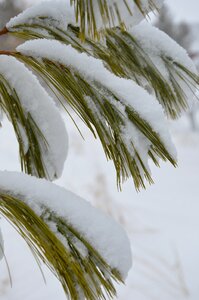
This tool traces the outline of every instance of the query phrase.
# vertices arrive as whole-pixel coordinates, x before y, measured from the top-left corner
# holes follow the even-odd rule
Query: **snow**
[[[42,19],[42,23],[48,26],[56,26],[61,29],[66,29],[69,24],[77,25],[73,6],[70,5],[70,0],[54,0],[52,1],[46,1],[39,3],[37,3],[9,21],[6,26],[8,29],[12,31],[12,28],[19,25],[28,24],[30,25],[35,23],[40,24],[41,22],[40,17],[49,17],[45,19]],[[134,26],[144,19],[143,13],[141,13],[136,4],[135,1],[129,0],[125,1],[132,14],[130,14],[123,0],[117,0],[117,6],[120,12],[121,21],[125,21],[125,25],[128,27]],[[109,15],[111,13],[111,21],[109,25],[111,27],[121,25],[117,15],[115,8],[116,0],[108,0]],[[95,16],[97,30],[104,29],[104,22],[101,16],[100,12],[99,1],[93,1],[93,9]],[[150,1],[146,0],[142,0],[141,3],[142,9],[145,14],[148,14],[151,10],[151,5]],[[158,9],[162,6],[163,0],[153,0],[153,5]]]
[[[142,23],[134,27],[130,31],[137,39],[145,51],[149,54],[151,58],[155,60],[155,57],[170,57],[173,62],[177,62],[183,65],[188,69],[194,73],[198,73],[197,72],[196,68],[193,62],[189,57],[187,51],[184,49],[172,39],[165,33],[157,28],[146,22],[142,22]],[[158,64],[155,65],[158,67]]]
[[[128,299],[129,295],[133,298],[138,300],[159,299],[188,299],[197,300],[199,295],[198,283],[199,273],[199,238],[199,224],[198,219],[199,205],[198,200],[199,190],[198,186],[199,142],[198,132],[194,134],[187,128],[183,122],[179,122],[177,126],[173,129],[179,155],[179,167],[173,172],[169,166],[162,166],[161,170],[154,170],[153,173],[156,183],[146,191],[136,196],[137,200],[133,199],[133,203],[129,202],[134,196],[129,185],[126,188],[122,196],[124,202],[127,201],[126,205],[122,205],[127,225],[130,229],[133,244],[134,268],[128,277],[127,284],[130,288],[120,290],[119,299]],[[134,218],[134,222],[132,222],[132,216],[128,212],[131,207]]]
[[[163,59],[168,57],[173,65],[173,63],[178,63],[182,65],[193,73],[197,75],[198,73],[195,66],[193,62],[188,55],[186,51],[165,33],[154,27],[147,22],[143,22],[135,27],[129,31],[138,41],[142,48],[149,56],[152,61],[156,67],[162,75],[170,84],[172,87],[172,83],[170,80],[168,70],[166,65]],[[187,75],[187,79],[190,85],[186,84],[183,79],[173,73],[174,78],[175,77],[185,96],[190,108],[194,104],[193,98],[195,100],[193,91],[190,90],[191,84],[191,80]],[[184,76],[182,77],[186,78],[186,74],[182,72],[179,73]],[[192,81],[193,86],[196,84]]]
[[[37,4],[32,6],[10,20],[6,25],[7,28],[11,30],[13,28],[12,27],[20,25],[25,23],[30,25],[34,23],[33,19],[35,19],[43,24],[49,25],[53,25],[63,29],[67,28],[68,24],[71,24],[76,25],[74,10],[72,6],[71,8],[70,1],[66,0],[52,0],[54,1],[49,1],[38,3]],[[40,20],[39,17],[48,17],[48,18]]]
[[[42,151],[44,164],[50,179],[58,178],[61,175],[66,158],[68,149],[68,137],[65,125],[53,100],[47,93],[43,87],[40,84],[37,78],[21,62],[10,56],[0,55],[0,72],[16,92],[20,100],[22,106],[26,114],[30,113],[37,125],[40,129],[46,140],[47,146],[43,146]],[[28,147],[27,138],[23,132],[21,131],[26,151]]]
[[[118,300],[134,299],[139,300],[177,300],[198,300],[199,294],[198,280],[199,276],[199,244],[198,240],[199,230],[199,221],[198,217],[199,207],[198,197],[199,193],[198,177],[199,153],[199,139],[198,132],[194,133],[190,131],[186,117],[176,123],[172,130],[179,157],[179,167],[175,169],[163,163],[160,170],[152,166],[152,170],[156,184],[137,194],[134,189],[131,179],[125,184],[122,193],[117,192],[114,177],[114,170],[111,163],[107,163],[99,143],[95,141],[87,129],[83,127],[82,132],[86,140],[82,140],[73,124],[67,120],[71,143],[71,149],[68,159],[68,163],[59,184],[79,193],[94,204],[109,213],[125,227],[131,240],[134,263],[124,287],[118,287]],[[4,236],[5,252],[8,261],[13,283],[12,289],[10,286],[7,268],[3,259],[0,263],[0,294],[1,300],[19,300],[23,299],[34,300],[65,300],[65,296],[60,285],[54,276],[42,265],[43,270],[47,283],[44,283],[38,267],[31,253],[26,245],[5,220],[1,219],[0,224]],[[6,142],[0,144],[0,169],[19,170],[20,166],[17,162],[16,146],[9,122],[4,122],[4,129],[0,131],[0,138]]]
[[[2,259],[3,255],[3,247],[4,249],[3,242],[3,238],[1,230],[1,227],[0,229],[0,261]]]
[[[199,224],[198,219],[199,205],[198,200],[199,188],[198,184],[199,144],[198,133],[193,133],[185,127],[183,122],[179,122],[174,130],[175,138],[179,154],[179,168],[175,171],[167,165],[160,170],[152,169],[156,179],[156,185],[138,195],[134,192],[131,181],[126,184],[123,194],[115,193],[115,182],[111,179],[114,177],[112,168],[104,162],[102,153],[88,136],[87,144],[82,144],[71,127],[69,132],[73,135],[72,144],[72,150],[69,156],[69,163],[62,178],[61,183],[81,192],[87,199],[96,198],[96,202],[113,214],[126,226],[131,236],[134,259],[134,266],[128,278],[127,285],[123,288],[119,288],[119,294],[117,299],[122,300],[130,299],[143,300],[155,299],[170,300],[198,300],[199,294],[198,284],[199,272],[199,252],[198,233]],[[6,240],[6,254],[8,255],[14,284],[13,289],[9,288],[7,272],[1,262],[2,271],[0,275],[0,295],[2,300],[17,300],[26,299],[30,300],[47,299],[66,299],[57,281],[44,269],[48,283],[47,287],[41,283],[42,279],[32,259],[24,245],[5,222],[1,221],[2,226]],[[16,168],[16,158],[13,153],[13,141],[10,148],[3,143],[0,146],[3,150],[0,162],[1,166]],[[6,135],[7,143],[11,139],[9,130]],[[180,8],[182,3],[179,1]],[[26,284],[23,283],[26,278]],[[13,244],[15,247],[13,252]]]
[[[32,56],[38,58],[47,58],[55,62],[57,62],[66,66],[73,70],[77,70],[87,80],[91,82],[98,82],[116,95],[125,105],[129,105],[145,120],[149,123],[160,136],[167,149],[172,156],[176,159],[176,153],[168,132],[166,123],[164,119],[165,119],[161,105],[150,95],[142,88],[133,81],[118,77],[113,74],[106,69],[101,60],[91,57],[84,53],[80,53],[69,45],[67,46],[58,41],[55,41],[43,39],[36,40],[28,41],[17,47],[17,51],[25,55]],[[119,108],[118,103],[114,104]]]
[[[66,222],[68,224],[78,231],[99,253],[112,268],[116,268],[125,279],[131,266],[131,253],[128,239],[125,232],[120,225],[110,218],[93,207],[87,202],[71,192],[64,189],[44,179],[39,179],[21,173],[15,172],[0,171],[0,191],[3,195],[5,193],[18,198],[20,194],[20,199],[30,206],[39,217],[45,212],[46,208],[55,213],[58,217],[63,218]],[[55,226],[52,224],[51,229],[55,230],[55,234],[60,238]]]

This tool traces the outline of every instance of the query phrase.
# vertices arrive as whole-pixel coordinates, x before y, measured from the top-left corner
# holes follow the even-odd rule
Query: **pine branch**
[[[14,52],[13,52],[9,50],[0,50],[0,55],[3,55],[12,56]]]
[[[76,49],[81,53],[83,52],[89,55],[102,60],[105,67],[117,76],[132,80],[154,95],[163,107],[167,116],[171,118],[176,118],[180,116],[182,112],[188,109],[189,105],[189,98],[193,96],[198,85],[198,76],[195,72],[193,65],[187,55],[172,40],[165,37],[163,33],[158,32],[159,38],[167,38],[168,42],[173,44],[175,51],[169,55],[167,49],[161,48],[158,53],[155,38],[150,51],[145,45],[149,39],[153,39],[153,34],[156,35],[156,29],[150,26],[146,28],[142,30],[142,25],[137,27],[129,32],[124,32],[118,28],[106,30],[106,43],[96,42],[86,37],[84,43],[81,42],[79,28],[72,25],[68,24],[66,28],[62,26],[61,22],[54,14],[49,17],[42,17],[39,12],[31,17],[31,10],[26,18],[25,12],[22,18],[25,23],[20,23],[20,18],[8,24],[9,32],[27,39],[32,39],[45,38],[58,40],[67,45],[71,44]],[[126,126],[125,118],[131,120],[130,122],[152,143],[148,149],[148,155],[158,166],[158,160],[155,155],[164,159],[168,159],[175,165],[174,159],[164,154],[153,145],[159,140],[151,138],[150,130],[155,130],[151,128],[148,132],[145,126],[139,126],[144,122],[137,122],[135,116],[131,118],[124,106],[125,114],[118,111],[118,108],[113,107],[113,103],[107,103],[103,95],[97,96],[92,107],[96,112],[91,112],[90,101],[98,91],[99,85],[93,88],[93,83],[84,82],[79,74],[75,79],[69,76],[70,70],[64,71],[64,67],[55,65],[47,60],[41,65],[30,59],[25,63],[32,64],[32,68],[36,70],[57,96],[57,91],[63,96],[94,134],[99,136],[108,159],[112,159],[115,165],[118,181],[118,186],[121,187],[121,183],[130,176],[133,176],[136,188],[145,186],[143,179],[145,176],[150,183],[153,182],[147,165],[140,156],[140,151],[135,143],[131,140],[131,148],[126,148],[127,142],[124,138],[124,129]],[[104,90],[109,99],[115,96],[108,90],[103,87],[100,93]],[[76,84],[76,90],[79,83],[83,90],[82,96],[78,89],[74,92],[73,88]],[[183,65],[177,58],[177,52],[183,57]],[[61,72],[66,72],[66,82],[62,77]],[[101,102],[106,104],[109,108],[101,107]],[[108,127],[101,123],[103,117]],[[98,120],[94,117],[97,111]],[[162,73],[162,69],[165,69],[165,74]],[[114,112],[111,117],[110,110]],[[71,87],[66,89],[66,84]],[[60,11],[60,16],[62,6],[59,7]],[[77,101],[77,94],[80,99]],[[147,33],[143,34],[145,29]],[[153,56],[155,52],[157,57]],[[155,63],[157,58],[158,64]],[[119,120],[117,125],[114,124]],[[21,57],[20,59],[27,60]]]
[[[59,177],[65,161],[67,149],[67,137],[64,125],[59,113],[52,100],[33,75],[25,66],[12,57],[15,52],[4,51],[0,51],[0,107],[11,123],[15,132],[19,146],[19,151],[22,171],[35,176],[47,178],[51,180],[55,178]],[[47,114],[52,117],[48,121],[48,127],[46,128],[46,121],[41,119]],[[63,136],[50,137],[58,130],[62,132]],[[63,151],[60,151],[55,144],[55,140],[59,144],[61,141]],[[34,89],[34,95],[31,94],[30,88]],[[16,74],[18,77],[17,82],[15,79]],[[59,156],[59,162],[56,160]]]
[[[61,283],[66,295],[72,299],[81,299],[81,293],[83,293],[86,299],[90,300],[105,299],[105,296],[102,287],[108,295],[112,298],[116,293],[113,283],[104,276],[104,272],[112,273],[111,275],[115,281],[122,281],[120,275],[115,271],[110,271],[107,265],[97,252],[89,244],[90,258],[83,259],[80,253],[73,244],[74,240],[73,231],[63,220],[53,216],[53,214],[49,217],[51,222],[57,222],[59,232],[65,237],[69,244],[70,250],[67,250],[41,218],[40,218],[25,204],[18,198],[0,193],[0,213],[10,222],[22,237],[35,255],[51,270]]]
[[[142,26],[138,26],[129,32],[125,32],[118,28],[106,30],[106,37],[103,42],[97,42],[86,36],[83,44],[81,41],[79,28],[69,24],[67,29],[54,25],[55,20],[53,21],[49,18],[43,22],[37,17],[33,17],[30,23],[28,20],[22,24],[18,23],[14,26],[9,28],[10,33],[18,36],[26,40],[31,39],[45,38],[59,40],[67,45],[71,45],[80,52],[84,52],[102,60],[107,68],[116,75],[124,78],[131,79],[155,95],[157,99],[163,107],[167,116],[173,119],[177,118],[185,111],[189,108],[189,98],[195,94],[195,89],[198,88],[198,75],[190,59],[185,52],[183,55],[184,59],[184,65],[183,69],[179,67],[178,54],[184,51],[179,45],[178,50],[172,40],[162,32],[158,32],[159,39],[167,38],[168,45],[171,44],[175,47],[169,47],[176,49],[173,53],[171,52],[169,57],[164,45],[154,59],[153,54],[157,52],[157,46],[155,40],[153,45],[151,41],[151,50],[144,47],[143,39],[147,41],[157,35],[157,29],[149,25],[142,30]],[[162,74],[162,67],[166,70],[167,74]],[[186,62],[191,67],[191,71],[185,64]],[[193,91],[187,95],[185,90]],[[182,79],[181,84],[176,82]],[[141,31],[142,39],[139,38]],[[144,30],[148,31],[144,35]],[[173,73],[170,72],[171,67]]]
[[[5,27],[1,30],[0,31],[0,36],[8,33],[8,29]]]
[[[66,294],[69,299],[75,299],[79,300],[83,298],[89,300],[106,299],[106,295],[112,298],[117,294],[112,281],[123,282],[120,269],[110,267],[108,263],[94,246],[94,241],[91,242],[83,233],[81,228],[74,227],[72,220],[76,220],[77,211],[72,209],[69,204],[70,197],[74,207],[75,202],[79,201],[78,197],[52,184],[25,175],[9,172],[1,172],[0,195],[0,213],[10,222],[25,241],[35,255],[51,270],[61,283]],[[99,221],[108,222],[106,230],[110,230],[105,234],[110,234],[110,239],[114,229],[121,234],[118,225],[87,204],[82,203],[82,208],[86,205],[87,210],[91,213],[85,218],[91,218],[91,222],[94,215]],[[68,216],[59,215],[56,206],[59,207],[61,199],[62,210],[67,212],[64,203],[68,206]],[[86,209],[82,209],[78,213],[80,219],[85,217],[80,215],[86,213]],[[54,212],[51,207],[53,195],[57,197],[54,202]],[[113,245],[109,245],[113,252],[118,251]],[[102,238],[98,227],[98,239]],[[51,190],[50,196],[44,190]],[[125,255],[129,256],[130,250],[128,249]],[[126,236],[120,236],[120,238],[126,240]],[[83,200],[81,198],[81,203],[77,202],[78,208]],[[89,227],[86,234],[89,236]],[[38,193],[35,193],[35,186]],[[105,250],[109,252],[110,248]],[[31,189],[34,190],[31,194]],[[45,197],[42,196],[45,192]]]
[[[151,44],[151,53],[143,47],[143,40],[140,40],[136,35],[136,28],[132,33],[124,32],[120,30],[109,30],[106,39],[106,43],[111,57],[113,61],[123,73],[123,77],[132,79],[155,95],[157,99],[163,107],[167,116],[170,118],[174,119],[178,118],[181,114],[189,108],[189,97],[194,97],[195,92],[198,87],[199,80],[198,79],[198,75],[195,69],[190,71],[185,65],[182,71],[176,60],[177,52],[173,52],[173,56],[169,57],[165,50],[162,48],[159,55],[156,56],[158,62],[157,65],[153,55],[153,47]],[[186,54],[184,57],[184,63],[188,61],[192,68],[193,64]],[[187,84],[185,85],[180,83],[178,79],[182,79]],[[185,91],[187,89],[193,92],[188,96]],[[167,75],[162,74],[161,68],[165,67],[165,72]],[[183,50],[179,47],[179,54]],[[152,26],[150,31],[153,31]],[[154,43],[154,50],[156,46]]]
[[[114,27],[119,25],[122,29],[126,29],[126,24],[128,27],[128,20],[123,17],[129,14],[129,19],[135,20],[135,23],[137,17],[140,21],[141,15],[143,18],[147,17],[150,11],[157,11],[158,7],[155,0],[150,0],[143,4],[143,0],[120,0],[113,2],[108,1],[110,0],[97,0],[94,2],[91,0],[71,0],[71,4],[74,6],[75,10],[76,17],[76,21],[80,26],[80,35],[81,39],[85,38],[87,31],[90,36],[95,38],[99,38],[99,30],[106,28]],[[100,15],[102,24],[99,27],[99,16]]]
[[[142,19],[147,17],[150,11],[158,11],[162,4],[163,0],[148,0],[143,2],[143,0],[120,0],[116,1],[104,0],[60,0],[55,5],[54,1],[49,1],[48,6],[52,8],[48,10],[46,5],[42,3],[36,5],[40,10],[32,12],[40,23],[46,22],[49,16],[56,26],[57,12],[58,5],[62,11],[59,15],[62,26],[66,30],[69,23],[75,26],[80,26],[80,39],[84,40],[87,35],[95,39],[98,39],[103,31],[108,28],[119,27],[124,30],[130,26],[138,24]],[[23,24],[23,16],[26,16],[26,12],[27,11],[27,16],[31,10],[31,7],[21,14],[19,15]],[[8,23],[8,27],[16,22],[12,20]],[[39,16],[38,12],[43,12],[44,16]]]
[[[70,105],[95,136],[99,138],[107,158],[112,160],[116,169],[118,188],[129,177],[133,178],[136,189],[145,188],[145,180],[153,184],[148,162],[149,157],[159,167],[159,158],[176,166],[175,152],[164,122],[164,114],[156,99],[160,102],[169,117],[175,118],[188,107],[188,91],[193,93],[198,84],[198,76],[188,58],[178,46],[171,44],[176,52],[172,52],[153,35],[154,31],[153,27],[143,29],[141,25],[127,31],[128,25],[135,25],[152,10],[156,10],[162,1],[120,0],[116,2],[107,0],[72,0],[68,2],[63,0],[56,5],[49,1],[50,8],[44,3],[26,11],[10,21],[0,32],[0,36],[9,33],[28,39],[38,39],[19,46],[16,51],[0,51],[0,106],[12,124],[18,139],[22,170],[38,177],[45,177],[51,180],[60,177],[67,152],[67,135],[63,124],[51,98],[24,64],[43,80],[65,108]],[[26,175],[0,172],[0,212],[11,222],[27,243],[37,258],[44,262],[60,281],[68,298],[76,300],[85,299],[91,300],[106,299],[106,295],[112,298],[116,293],[113,282],[122,282],[131,264],[130,248],[126,237],[121,228],[86,204],[75,195],[47,182]],[[97,42],[92,38],[98,38],[102,30],[105,38]],[[129,21],[124,19],[123,9],[130,15]],[[29,87],[31,88],[34,99],[30,97]],[[75,6],[75,14],[70,5]],[[114,232],[117,233],[110,242]]]
[[[19,149],[21,164],[21,169],[25,171],[26,173],[30,174],[34,174],[40,177],[47,177],[44,165],[42,159],[42,155],[41,150],[38,139],[38,133],[43,139],[41,132],[39,132],[32,119],[31,115],[25,116],[24,112],[20,104],[19,98],[16,93],[12,90],[8,84],[2,76],[0,76],[0,93],[2,97],[0,104],[0,106],[11,122],[13,126],[19,145]],[[28,137],[28,142],[30,146],[27,152],[26,151],[22,134],[22,129],[24,133],[25,132]]]
[[[70,65],[59,64],[59,57],[57,61],[43,57],[37,59],[38,55],[35,51],[35,57],[16,53],[15,56],[26,64],[39,74],[46,83],[51,87],[57,96],[57,92],[62,96],[60,102],[64,98],[67,102],[76,112],[95,135],[97,134],[101,141],[107,158],[113,160],[116,169],[118,185],[121,189],[121,183],[130,176],[133,177],[136,188],[145,187],[144,178],[150,183],[154,182],[152,181],[146,159],[140,155],[141,151],[146,151],[146,155],[152,158],[156,165],[158,165],[156,155],[164,160],[169,160],[174,166],[176,163],[172,155],[167,149],[165,143],[161,138],[161,134],[157,132],[157,128],[153,128],[147,120],[140,116],[140,112],[137,111],[130,102],[126,103],[120,95],[115,94],[114,90],[105,85],[97,79],[86,78],[83,73],[70,63]],[[136,141],[136,137],[138,132],[142,138]],[[70,54],[67,55],[67,46],[64,50],[66,57],[70,57]],[[110,73],[104,68],[105,76],[109,76]],[[55,44],[46,46],[53,48]],[[146,93],[142,97],[149,97]],[[75,52],[75,55],[82,55]],[[88,62],[90,65],[95,62]],[[145,147],[148,142],[149,146]],[[128,88],[132,88],[129,84]],[[124,81],[124,84],[128,83]],[[112,78],[118,80],[117,78]]]

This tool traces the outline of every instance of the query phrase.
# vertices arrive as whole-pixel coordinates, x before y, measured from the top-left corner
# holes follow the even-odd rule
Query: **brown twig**
[[[12,55],[15,53],[13,51],[5,50],[0,50],[0,55]]]
[[[5,27],[1,30],[0,31],[0,36],[8,33],[8,29]]]

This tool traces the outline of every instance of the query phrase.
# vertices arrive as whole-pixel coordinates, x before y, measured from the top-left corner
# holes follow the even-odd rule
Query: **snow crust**
[[[178,44],[165,33],[162,31],[146,22],[143,22],[128,31],[137,39],[143,50],[147,53],[154,64],[159,71],[166,80],[170,81],[168,70],[163,59],[169,57],[171,64],[178,63],[182,65],[194,74],[198,74],[196,67],[191,59],[188,55],[187,51]],[[173,71],[172,74],[175,78],[182,89],[187,99],[189,106],[192,106],[193,102],[193,92],[187,84],[178,76],[177,77]],[[190,77],[187,76],[187,80],[191,85]],[[186,75],[184,72],[183,75],[186,79]],[[171,86],[173,84],[170,82]]]
[[[3,193],[18,197],[32,208],[39,217],[45,208],[44,207],[48,208],[58,216],[63,218],[87,239],[92,246],[96,249],[112,268],[117,268],[120,272],[124,279],[132,265],[132,263],[130,244],[126,234],[122,227],[112,219],[93,207],[86,201],[73,193],[62,188],[44,179],[40,179],[20,173],[4,171],[0,171],[0,192]],[[54,228],[55,234],[57,234],[55,226]]]
[[[47,170],[50,179],[54,179],[61,176],[68,149],[68,137],[65,125],[53,100],[41,85],[34,74],[26,68],[25,65],[14,58],[10,56],[0,55],[0,72],[16,92],[18,96],[25,113],[30,113],[32,117],[41,131],[45,138],[48,146],[43,145],[42,151],[44,164]],[[28,149],[27,138],[21,130],[25,148]]]
[[[26,23],[31,25],[35,20],[40,23],[45,24],[45,23],[50,26],[55,25],[60,28],[66,30],[69,24],[75,25],[79,25],[76,21],[75,12],[73,6],[70,5],[70,0],[53,0],[39,3],[27,9],[23,12],[17,16],[11,19],[6,25],[8,29],[12,30],[12,27]],[[108,0],[107,2],[109,10],[112,14],[112,21],[108,26],[115,27],[120,25],[115,9],[115,3],[120,11],[120,16],[122,21],[124,21],[127,27],[136,25],[145,18],[144,17],[143,13],[141,13],[136,4],[134,0],[125,0],[132,14],[130,14],[123,0]],[[104,28],[104,23],[100,13],[99,1],[93,1],[93,11],[94,11],[97,29],[99,30]],[[147,14],[151,11],[151,5],[149,0],[142,0],[141,4],[143,12]],[[153,0],[153,4],[158,10],[162,5],[164,0]]]
[[[25,55],[32,56],[38,58],[46,58],[64,65],[78,72],[87,80],[91,82],[98,82],[111,91],[125,104],[132,107],[140,116],[148,122],[161,137],[167,149],[174,158],[176,158],[176,151],[171,141],[169,133],[168,133],[164,115],[161,105],[156,100],[153,96],[149,95],[146,91],[134,82],[130,80],[118,77],[107,70],[104,66],[101,60],[91,57],[84,53],[80,53],[71,46],[67,46],[58,41],[55,41],[43,39],[28,41],[17,47],[17,51]],[[117,102],[116,104],[118,108],[119,107]]]

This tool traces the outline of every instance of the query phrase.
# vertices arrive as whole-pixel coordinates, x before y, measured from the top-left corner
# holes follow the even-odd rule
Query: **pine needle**
[[[25,63],[41,76],[41,77],[47,84],[52,86],[52,91],[54,90],[60,94],[60,100],[64,106],[63,100],[66,100],[65,105],[69,104],[85,123],[94,135],[99,137],[107,158],[113,160],[116,170],[118,187],[121,189],[121,183],[132,175],[136,189],[145,188],[144,178],[150,183],[153,183],[151,176],[135,147],[132,140],[130,150],[123,136],[123,129],[128,119],[152,144],[149,154],[150,158],[154,152],[163,160],[169,160],[175,167],[176,163],[165,147],[160,137],[150,125],[143,119],[139,115],[132,107],[126,105],[112,92],[103,86],[98,82],[94,82],[90,83],[83,78],[81,74],[64,66],[45,59],[37,59],[17,53],[14,56]],[[122,115],[117,106],[124,105],[124,112]]]
[[[96,14],[95,9],[98,9],[97,13],[100,13],[103,23],[104,28],[110,28],[111,24],[113,26],[116,21],[120,24],[121,30],[126,28],[125,24],[125,20],[122,18],[120,10],[116,0],[112,6],[107,0],[95,0],[95,8],[94,10],[93,0],[71,0],[71,5],[73,5],[75,10],[76,17],[76,21],[80,23],[80,37],[83,41],[85,39],[87,31],[86,29],[88,26],[88,32],[90,36],[95,39],[99,39],[99,30],[97,26]],[[142,4],[143,4],[141,0],[131,0],[135,6],[141,13],[146,18],[151,10],[157,10],[157,7],[152,0],[149,1],[149,10],[144,10]],[[129,6],[126,0],[123,0],[126,11],[129,15],[129,16],[133,17],[134,12]]]
[[[44,165],[42,157],[43,153],[40,146],[47,147],[45,138],[35,122],[33,118],[30,113],[26,113],[21,105],[20,101],[16,92],[9,84],[1,74],[0,76],[0,107],[6,115],[8,119],[12,124],[19,146],[19,153],[21,164],[21,168],[25,173],[37,176],[43,178],[48,178],[48,175]],[[26,149],[22,135],[22,129],[25,134],[28,141],[28,149]]]
[[[11,222],[14,227],[26,242],[33,252],[53,273],[60,281],[66,294],[69,299],[78,300],[82,299],[82,295],[87,300],[91,300],[106,299],[106,295],[113,299],[116,293],[112,280],[118,282],[122,282],[122,279],[118,271],[114,269],[112,270],[98,253],[76,230],[66,223],[66,221],[59,217],[54,213],[43,207],[43,213],[41,217],[37,216],[30,207],[25,204],[24,201],[12,196],[8,193],[0,193],[0,213]],[[68,243],[69,247],[65,247],[50,229],[49,224],[54,223],[59,233]],[[82,243],[89,253],[86,257],[82,256],[76,245],[75,241]]]
[[[85,37],[83,44],[79,37],[80,32],[79,28],[69,25],[67,29],[63,30],[57,27],[48,26],[37,21],[35,18],[30,26],[30,24],[23,24],[16,26],[11,29],[11,33],[26,40],[30,39],[45,38],[59,40],[67,45],[71,45],[80,52],[84,52],[96,58],[101,59],[104,63],[105,67],[118,76],[132,80],[145,88],[151,89],[160,103],[163,107],[168,118],[175,119],[181,116],[182,113],[188,109],[187,97],[182,89],[183,88],[172,79],[175,77],[181,77],[186,83],[190,90],[195,94],[195,89],[198,88],[199,81],[198,76],[183,66],[169,58],[162,55],[160,58],[164,63],[166,69],[170,75],[169,79],[164,78],[152,61],[150,57],[150,54],[143,50],[140,41],[131,34],[118,28],[107,29],[106,32],[105,39],[106,43],[98,42]],[[172,72],[170,71],[172,67]]]

